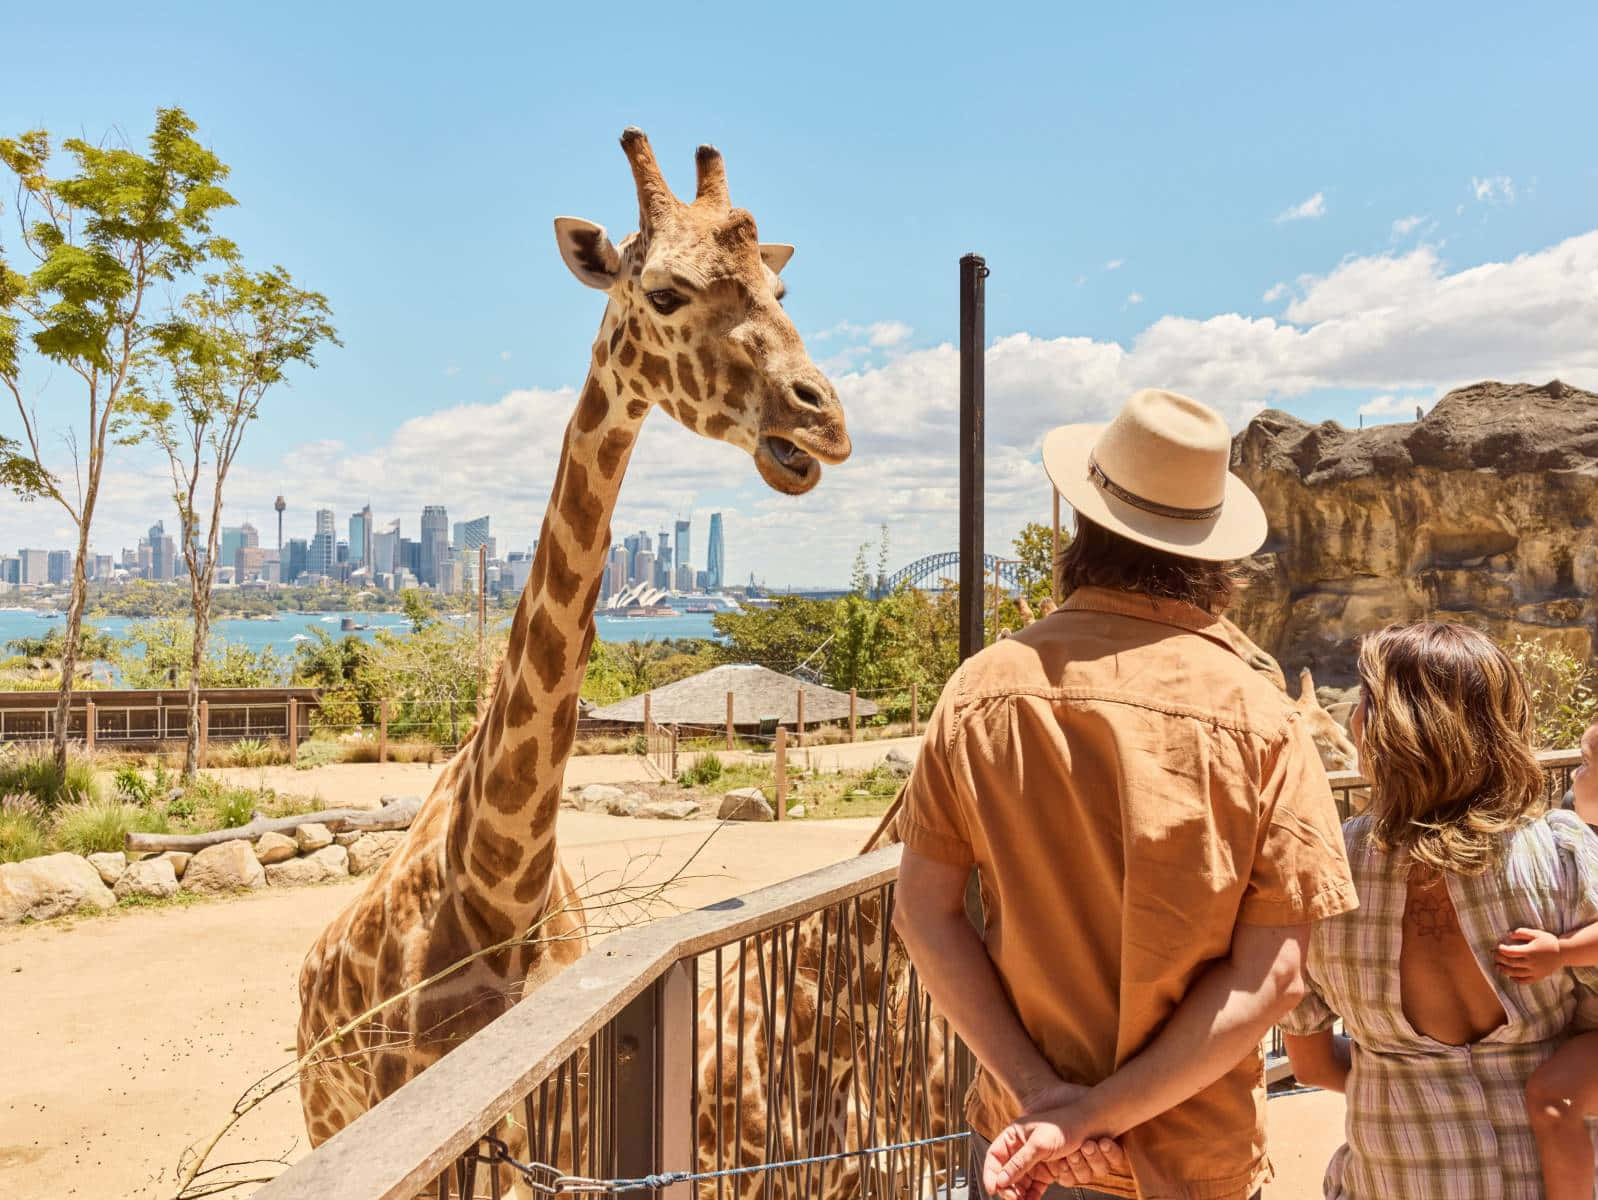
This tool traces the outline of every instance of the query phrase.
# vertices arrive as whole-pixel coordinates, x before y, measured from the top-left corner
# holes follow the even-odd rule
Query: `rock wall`
[[[1391,622],[1431,618],[1466,622],[1507,643],[1518,635],[1557,644],[1590,661],[1598,647],[1598,395],[1554,381],[1541,387],[1487,382],[1451,391],[1421,421],[1352,431],[1330,422],[1313,426],[1278,410],[1262,412],[1233,442],[1233,468],[1258,494],[1270,519],[1270,542],[1246,567],[1247,585],[1230,615],[1290,671],[1308,665],[1322,682],[1351,684],[1357,637]]]

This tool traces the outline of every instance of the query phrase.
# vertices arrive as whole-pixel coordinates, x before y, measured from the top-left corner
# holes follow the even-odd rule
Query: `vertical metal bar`
[[[969,252],[960,259],[960,659],[964,661],[983,646],[984,538],[984,411],[985,407],[983,357],[985,337],[985,278],[989,272],[982,257]]]
[[[719,1172],[727,1167],[725,1152],[726,1140],[724,1122],[726,1116],[724,1065],[725,1044],[724,1040],[725,1002],[723,948],[718,945],[714,952],[715,988],[715,1090],[714,1095],[715,1169]],[[718,1177],[716,1184],[716,1200],[725,1200],[726,1179]]]
[[[726,749],[730,751],[734,750],[735,740],[734,709],[734,691],[728,690],[726,697]]]
[[[786,728],[779,723],[776,730],[774,748],[774,774],[775,806],[774,819],[780,821],[784,819],[787,805],[786,738]]]
[[[199,733],[196,766],[204,767],[207,756],[209,733],[209,714],[208,701],[203,699],[199,703]]]
[[[298,741],[298,701],[295,697],[288,700],[287,721],[288,757],[290,765],[297,765]]]
[[[379,763],[387,763],[388,718],[388,698],[379,701]]]

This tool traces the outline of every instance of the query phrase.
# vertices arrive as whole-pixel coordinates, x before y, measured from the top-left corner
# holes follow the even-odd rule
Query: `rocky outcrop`
[[[255,854],[261,865],[272,865],[284,862],[295,857],[298,852],[298,847],[295,839],[284,834],[275,832],[266,832],[255,843]]]
[[[718,819],[736,821],[771,821],[774,817],[774,809],[759,788],[748,787],[733,790],[725,793],[718,812]]]
[[[1357,637],[1391,622],[1431,618],[1466,622],[1507,643],[1519,635],[1557,645],[1589,661],[1598,647],[1598,395],[1555,382],[1542,386],[1483,383],[1449,392],[1422,421],[1351,431],[1331,422],[1313,426],[1280,411],[1261,412],[1233,442],[1233,468],[1259,495],[1270,521],[1270,542],[1246,568],[1247,586],[1229,615],[1290,670],[1309,665],[1322,683],[1351,683]]]
[[[196,853],[187,866],[182,882],[184,891],[202,894],[225,894],[237,891],[258,889],[266,885],[265,872],[249,842],[237,840],[209,846]]]
[[[130,864],[120,876],[113,890],[117,900],[126,900],[134,897],[164,899],[176,895],[179,890],[179,883],[174,866],[171,860],[163,856],[139,861]]]
[[[304,856],[266,866],[267,883],[272,887],[295,886],[329,882],[350,876],[349,853],[344,846],[328,845]]]
[[[387,831],[364,834],[347,847],[348,872],[353,875],[363,875],[375,869],[388,859],[405,836],[405,831]]]

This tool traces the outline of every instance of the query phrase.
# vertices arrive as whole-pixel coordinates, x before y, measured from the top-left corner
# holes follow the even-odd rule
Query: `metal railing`
[[[716,1171],[917,1141],[946,1133],[970,1075],[968,1055],[932,1008],[889,928],[900,847],[892,846],[735,900],[621,931],[449,1054],[259,1192],[260,1199],[508,1196],[514,1173],[483,1161],[484,1137],[501,1138],[515,1159],[552,1165],[564,1174],[615,1180],[674,1170]],[[964,1179],[965,1153],[959,1142],[777,1170],[764,1176],[761,1194],[787,1197],[932,1196]],[[722,1199],[745,1191],[734,1178],[665,1187],[666,1196]]]

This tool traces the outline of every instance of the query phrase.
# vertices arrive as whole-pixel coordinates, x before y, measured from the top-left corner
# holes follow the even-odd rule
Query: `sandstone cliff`
[[[1231,616],[1289,670],[1309,665],[1321,682],[1350,683],[1357,636],[1391,622],[1433,617],[1470,623],[1506,642],[1518,635],[1551,641],[1590,661],[1598,647],[1598,395],[1555,382],[1539,387],[1486,382],[1450,392],[1419,422],[1350,431],[1332,422],[1313,426],[1280,411],[1261,412],[1233,442],[1233,469],[1257,491],[1270,519],[1271,541],[1247,567],[1249,584]]]

